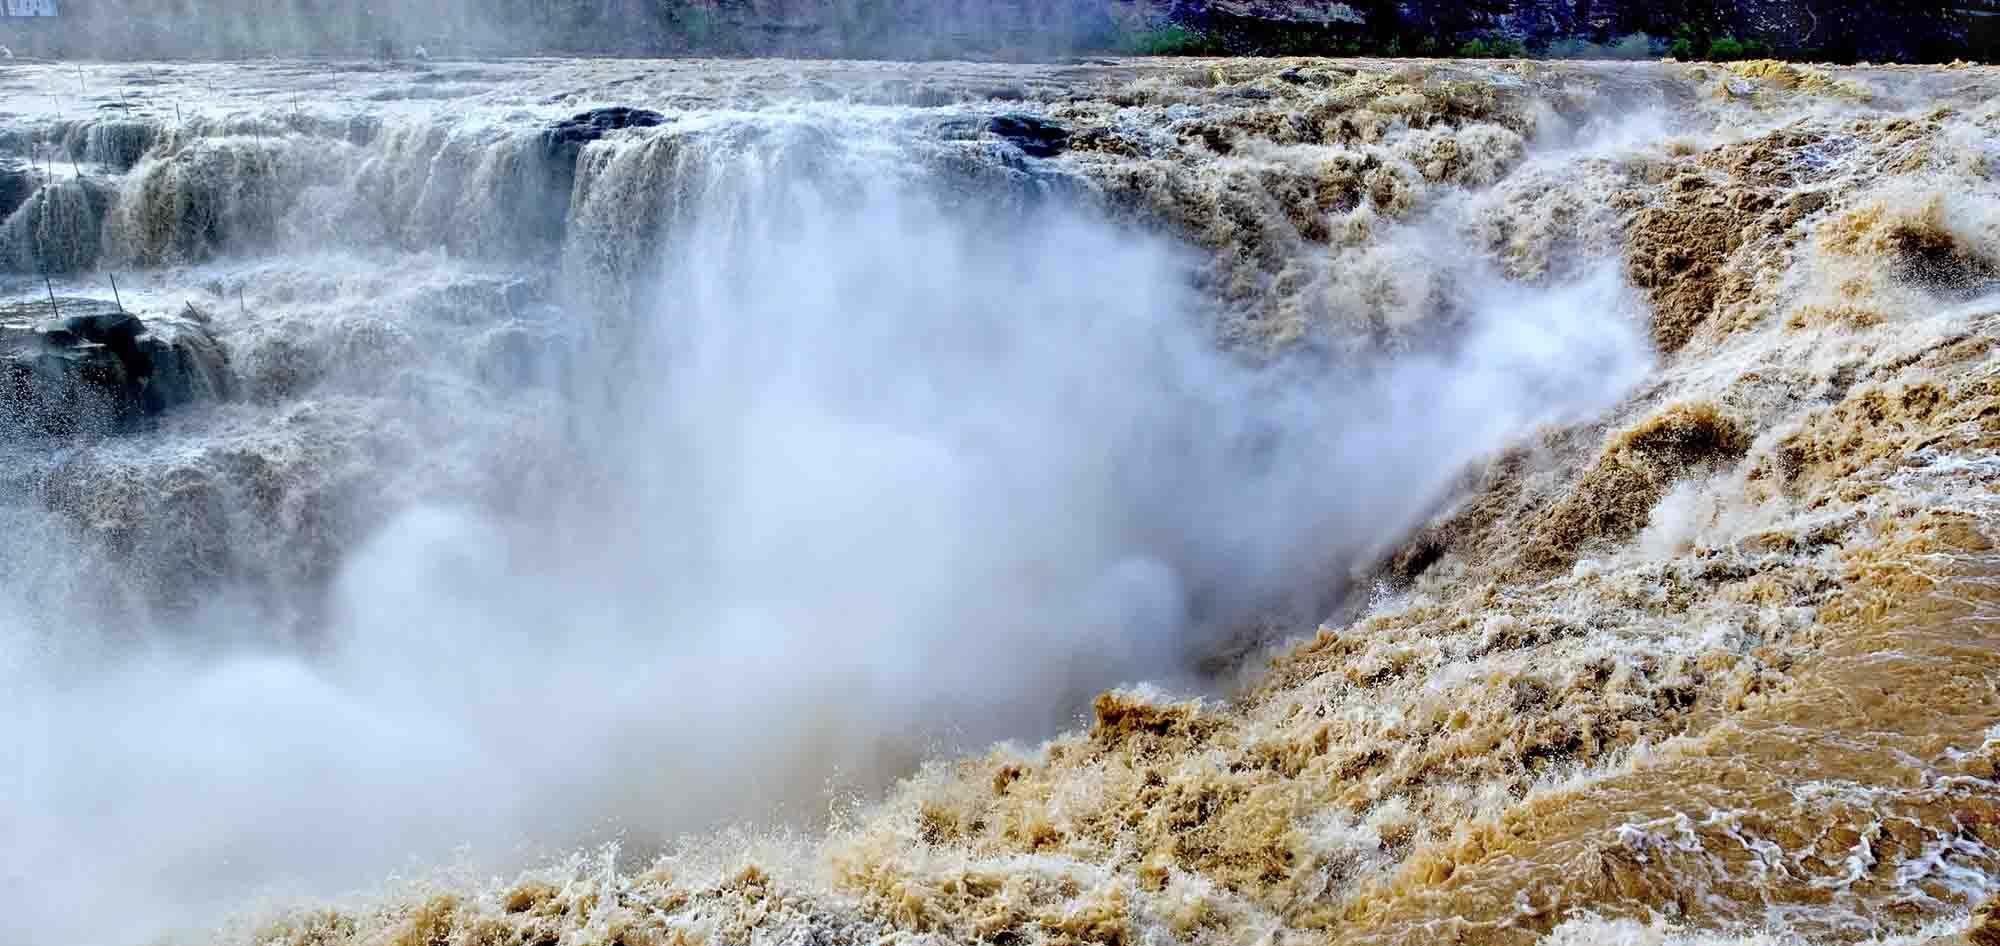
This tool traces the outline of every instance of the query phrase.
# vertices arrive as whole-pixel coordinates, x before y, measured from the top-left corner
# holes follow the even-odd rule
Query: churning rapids
[[[560,60],[422,65],[0,63],[0,942],[430,946],[911,943],[1917,942],[1963,934],[2000,873],[2000,71],[1288,60],[1009,66]]]

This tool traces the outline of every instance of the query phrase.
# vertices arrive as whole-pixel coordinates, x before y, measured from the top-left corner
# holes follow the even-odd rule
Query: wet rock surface
[[[1012,143],[1030,157],[1053,157],[1068,149],[1070,138],[1069,130],[1056,123],[1033,115],[1009,114],[992,117],[986,124],[987,131]]]
[[[125,430],[179,405],[228,396],[227,363],[220,347],[206,331],[205,319],[190,307],[185,316],[157,318],[152,325],[108,301],[71,298],[42,303],[0,305],[0,403],[6,407],[0,430],[49,435],[104,434]]]
[[[545,132],[543,138],[544,156],[553,162],[573,164],[584,145],[601,139],[610,132],[629,128],[658,126],[666,121],[664,114],[646,109],[619,106],[594,109],[577,115],[558,123]]]
[[[25,203],[34,190],[35,185],[30,171],[25,164],[14,162],[0,162],[0,222],[11,215]]]

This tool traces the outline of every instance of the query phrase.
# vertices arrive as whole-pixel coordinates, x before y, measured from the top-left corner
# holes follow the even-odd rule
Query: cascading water
[[[676,836],[737,822],[825,831],[829,796],[873,797],[915,772],[882,811],[838,828],[829,870],[784,878],[807,892],[749,940],[804,930],[893,930],[1107,942],[1080,916],[1132,898],[1130,922],[1182,939],[1317,935],[1329,897],[1367,913],[1371,886],[1447,844],[1454,823],[1526,794],[1519,738],[1419,765],[1382,732],[1434,709],[1369,697],[1432,658],[1420,639],[1359,646],[1339,695],[1233,729],[1161,696],[1281,691],[1328,640],[1259,681],[1260,655],[1329,614],[1424,614],[1425,570],[1466,569],[1432,515],[1475,537],[1520,519],[1514,547],[1491,551],[1483,609],[1514,608],[1512,554],[1536,568],[1602,538],[1678,555],[1688,541],[1662,513],[1623,532],[1615,501],[1648,494],[1665,511],[1709,502],[1667,481],[1756,453],[1729,421],[1691,409],[1623,429],[1634,409],[1699,381],[1655,372],[1664,304],[1617,246],[1675,148],[1725,148],[1761,126],[1686,103],[1682,75],[1393,76],[1283,64],[1232,79],[1221,67],[1132,69],[555,63],[454,66],[408,74],[301,66],[182,66],[115,118],[78,121],[57,101],[4,133],[25,190],[0,227],[0,312],[42,353],[52,319],[91,310],[115,273],[124,303],[206,383],[92,430],[10,429],[0,450],[0,668],[0,734],[13,746],[0,877],[28,895],[0,921],[7,942],[130,942],[258,911],[253,897],[314,901],[447,863],[510,872],[612,838],[641,862]],[[474,943],[479,909],[514,917],[616,888],[619,910],[668,888],[605,863],[536,894],[503,894],[217,937],[346,940]],[[1695,648],[1636,617],[1593,646],[1650,708],[1634,737],[1589,730],[1615,768],[1687,726],[1653,656]],[[1479,635],[1434,672],[1431,687],[1508,686],[1524,719],[1551,697],[1478,669],[1522,641],[1565,641],[1457,602],[1439,635]],[[1289,779],[1331,764],[1341,738],[1365,746],[1311,785],[1371,784],[1391,794],[1354,807],[1292,799]],[[967,763],[968,782],[923,763],[1059,734],[1107,687],[1156,686],[1098,699],[1093,734]],[[1149,832],[1184,803],[1229,834],[1162,853]],[[689,896],[711,925],[776,882],[759,871]],[[1552,456],[1529,485],[1493,485],[1486,458],[1530,465]],[[1538,491],[1570,489],[1611,506],[1507,507]],[[1578,472],[1605,423],[1617,427],[1616,468]],[[564,908],[562,923],[605,923],[602,905]],[[1166,902],[1216,904],[1183,924]],[[1801,620],[1789,611],[1758,633],[1775,640]],[[1091,813],[1130,788],[1126,814]]]

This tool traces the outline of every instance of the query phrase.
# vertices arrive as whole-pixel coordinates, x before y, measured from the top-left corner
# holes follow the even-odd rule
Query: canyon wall
[[[1786,57],[1836,60],[1931,61],[1992,56],[1992,0],[1911,0],[1889,14],[1865,0],[490,0],[415,0],[392,4],[353,4],[321,0],[65,0],[59,17],[0,18],[0,43],[22,56],[142,57],[292,55],[385,56],[551,53],[781,55],[828,57],[1031,59],[1082,53],[1335,54],[1452,54],[1478,38],[1538,54],[1553,48],[1574,55],[1642,33],[1657,40],[1651,52],[1663,52],[1675,36],[1692,37],[1700,51],[1711,38],[1732,37]]]

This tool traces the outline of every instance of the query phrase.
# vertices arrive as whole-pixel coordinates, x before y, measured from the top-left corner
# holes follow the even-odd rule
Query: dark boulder
[[[584,112],[556,124],[543,132],[542,140],[545,157],[552,161],[573,165],[584,145],[602,138],[610,132],[627,128],[659,126],[667,120],[663,114],[651,110],[627,107],[607,107]]]
[[[516,185],[503,191],[500,198],[511,216],[520,223],[509,236],[521,240],[543,240],[550,248],[559,242],[570,207],[579,160],[585,146],[616,130],[657,126],[665,122],[665,116],[655,111],[625,107],[610,107],[583,112],[539,131],[539,165],[524,161]]]
[[[191,307],[179,316],[157,316],[150,324],[106,301],[70,298],[49,302],[0,304],[0,432],[48,435],[105,434],[127,430],[177,405],[228,396],[227,362],[221,348],[207,330],[207,318]]]
[[[1057,156],[1067,149],[1070,141],[1070,131],[1056,123],[1036,116],[1021,114],[1008,114],[993,117],[986,124],[987,131],[1012,143],[1028,156],[1044,158]]]
[[[4,220],[25,204],[36,188],[35,174],[24,164],[13,162],[0,162],[0,222]]]

